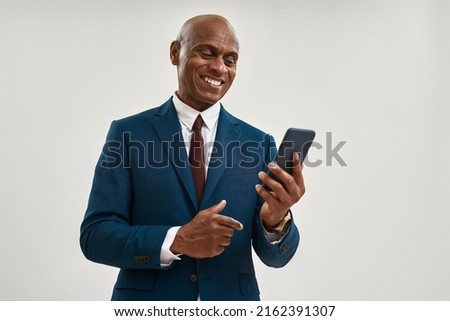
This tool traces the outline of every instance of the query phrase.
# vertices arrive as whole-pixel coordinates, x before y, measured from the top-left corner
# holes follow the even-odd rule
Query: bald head
[[[185,22],[178,33],[177,40],[182,44],[186,42],[190,42],[190,40],[195,38],[195,36],[209,29],[221,30],[233,36],[235,41],[236,48],[239,49],[239,45],[237,37],[234,29],[230,22],[224,17],[219,15],[211,14],[207,14],[205,15],[199,15],[191,18]]]

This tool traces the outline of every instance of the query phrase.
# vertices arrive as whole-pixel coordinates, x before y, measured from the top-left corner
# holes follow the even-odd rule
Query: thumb
[[[226,206],[226,202],[227,201],[223,200],[218,203],[212,206],[208,209],[208,212],[216,213],[220,213],[225,207]]]

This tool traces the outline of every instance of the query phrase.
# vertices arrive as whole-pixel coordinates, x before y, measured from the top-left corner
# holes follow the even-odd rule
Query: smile
[[[221,86],[223,82],[221,81],[212,79],[208,77],[205,76],[201,78],[203,79],[203,80],[208,83],[212,85],[217,87]]]

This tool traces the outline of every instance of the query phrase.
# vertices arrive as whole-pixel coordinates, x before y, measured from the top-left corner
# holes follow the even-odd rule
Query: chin
[[[205,98],[201,100],[210,106],[214,104],[218,101],[224,96],[222,95],[209,95],[207,96],[202,96]]]

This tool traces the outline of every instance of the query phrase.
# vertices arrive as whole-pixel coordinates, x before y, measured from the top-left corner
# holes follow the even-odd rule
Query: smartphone
[[[302,164],[307,155],[309,149],[315,137],[315,133],[312,129],[293,128],[289,128],[286,132],[280,145],[278,149],[277,154],[274,160],[281,168],[290,174],[292,173],[292,161],[294,153],[300,153],[300,161]],[[281,183],[277,176],[275,175],[269,170],[268,175],[276,180]],[[264,184],[263,186],[268,190],[270,190],[270,188]]]

